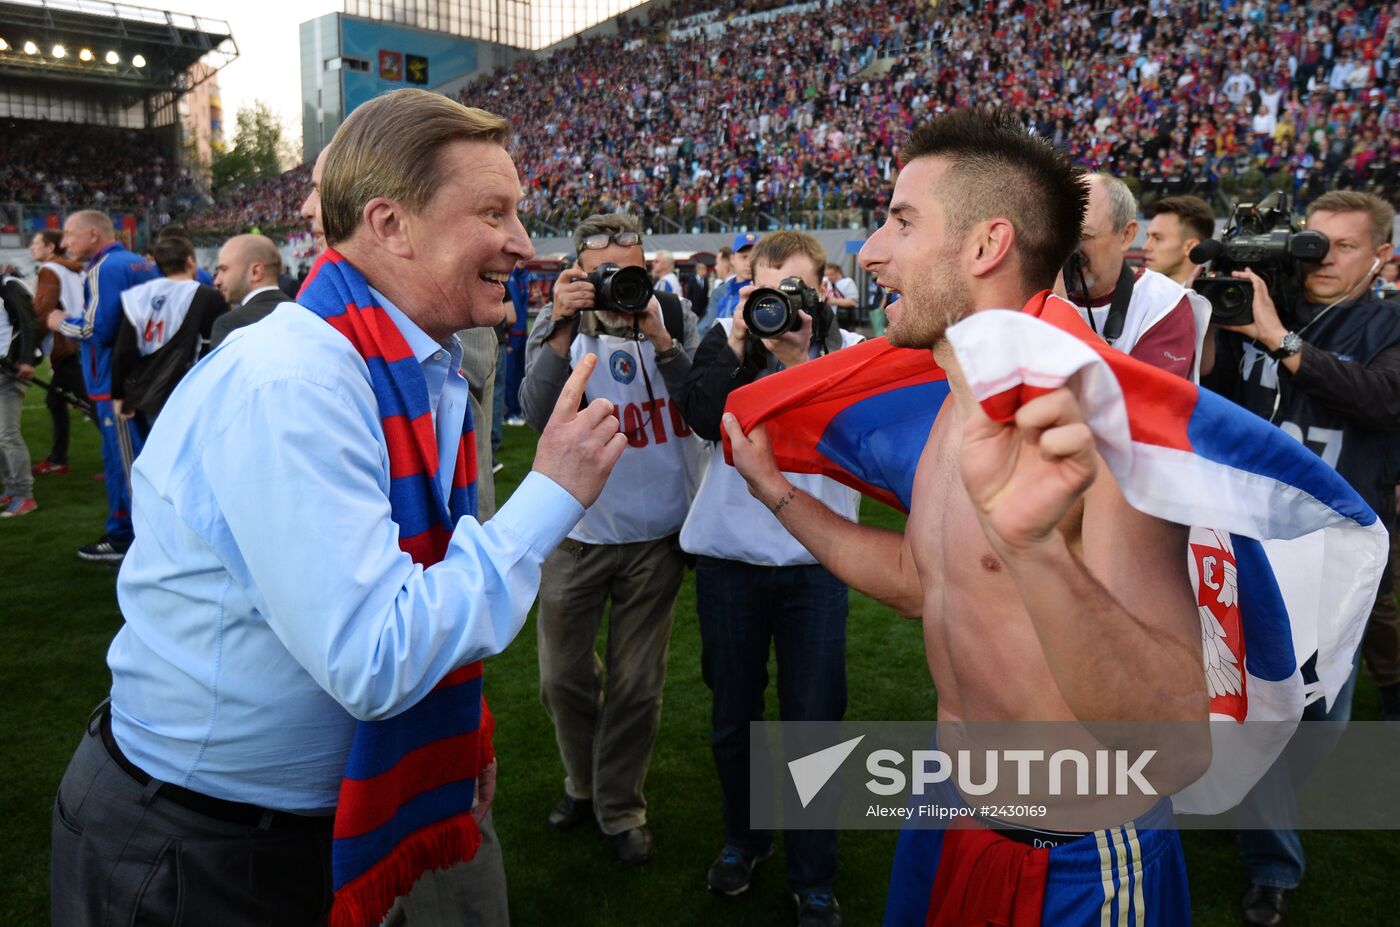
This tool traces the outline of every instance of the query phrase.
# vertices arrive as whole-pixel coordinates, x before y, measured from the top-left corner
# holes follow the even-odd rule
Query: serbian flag
[[[974,395],[991,418],[1008,422],[1023,402],[1069,383],[1103,456],[1129,504],[1157,518],[1192,527],[1187,557],[1202,626],[1206,683],[1211,697],[1214,757],[1208,774],[1173,799],[1177,811],[1215,814],[1235,805],[1276,758],[1309,701],[1321,697],[1330,703],[1348,677],[1386,559],[1388,536],[1374,513],[1331,466],[1275,426],[1206,390],[1113,350],[1087,327],[1071,304],[1042,292],[1021,311],[980,311],[949,329],[947,335]],[[779,466],[785,471],[821,473],[906,512],[910,508],[915,469],[950,385],[928,351],[895,348],[881,337],[844,349],[733,392],[727,406],[746,432],[764,423]]]

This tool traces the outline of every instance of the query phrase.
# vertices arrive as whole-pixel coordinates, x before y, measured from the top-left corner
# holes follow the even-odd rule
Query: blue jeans
[[[752,855],[765,854],[772,845],[772,832],[750,828],[750,722],[763,721],[770,646],[776,649],[778,707],[782,721],[840,721],[846,708],[845,652],[848,588],[818,565],[768,567],[700,556],[697,566],[696,593],[702,648],[702,676],[713,693],[712,748],[721,785],[726,845]],[[789,887],[797,892],[829,890],[836,872],[836,831],[792,830],[784,835]]]
[[[1291,829],[1241,830],[1235,832],[1242,860],[1249,872],[1253,884],[1290,889],[1299,886],[1305,867],[1305,857],[1298,831]],[[1245,799],[1245,803],[1286,815],[1293,809],[1293,790],[1312,767],[1324,760],[1325,755],[1294,759],[1294,768],[1290,769],[1288,748],[1284,752]],[[1304,708],[1302,719],[1304,723],[1318,721],[1341,722],[1349,721],[1359,665],[1359,652],[1353,663],[1353,670],[1328,711],[1321,698]]]

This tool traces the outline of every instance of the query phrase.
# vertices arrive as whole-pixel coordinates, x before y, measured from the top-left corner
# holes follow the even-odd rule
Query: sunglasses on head
[[[610,243],[625,247],[637,246],[641,240],[640,233],[626,230],[613,233],[600,233],[588,236],[583,239],[581,250],[606,248]]]

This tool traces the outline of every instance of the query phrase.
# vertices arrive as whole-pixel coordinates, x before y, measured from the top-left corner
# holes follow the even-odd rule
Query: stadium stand
[[[1023,111],[1032,129],[1069,148],[1084,167],[1124,175],[1146,203],[1161,195],[1195,193],[1211,199],[1222,214],[1231,201],[1289,188],[1304,202],[1329,188],[1366,189],[1394,199],[1400,187],[1400,6],[1324,2],[1219,4],[1153,0],[1144,4],[1002,2],[958,7],[903,0],[829,4],[682,0],[642,18],[620,19],[618,34],[591,37],[491,74],[459,92],[461,100],[510,116],[517,126],[517,159],[528,196],[522,210],[533,232],[556,233],[592,211],[619,209],[640,213],[657,232],[777,227],[834,228],[877,224],[895,172],[894,154],[909,126],[924,114],[966,104],[1006,103]],[[202,236],[296,228],[309,169],[303,166],[281,177],[251,183],[186,223]],[[8,174],[0,172],[0,202],[14,190],[72,197],[124,188],[155,162],[140,157],[97,178],[52,162],[41,134],[32,134]]]

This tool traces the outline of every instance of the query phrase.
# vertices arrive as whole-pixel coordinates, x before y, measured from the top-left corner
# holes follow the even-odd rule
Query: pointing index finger
[[[569,422],[578,414],[587,382],[597,364],[596,354],[588,353],[580,360],[562,389],[551,416],[551,422]]]

